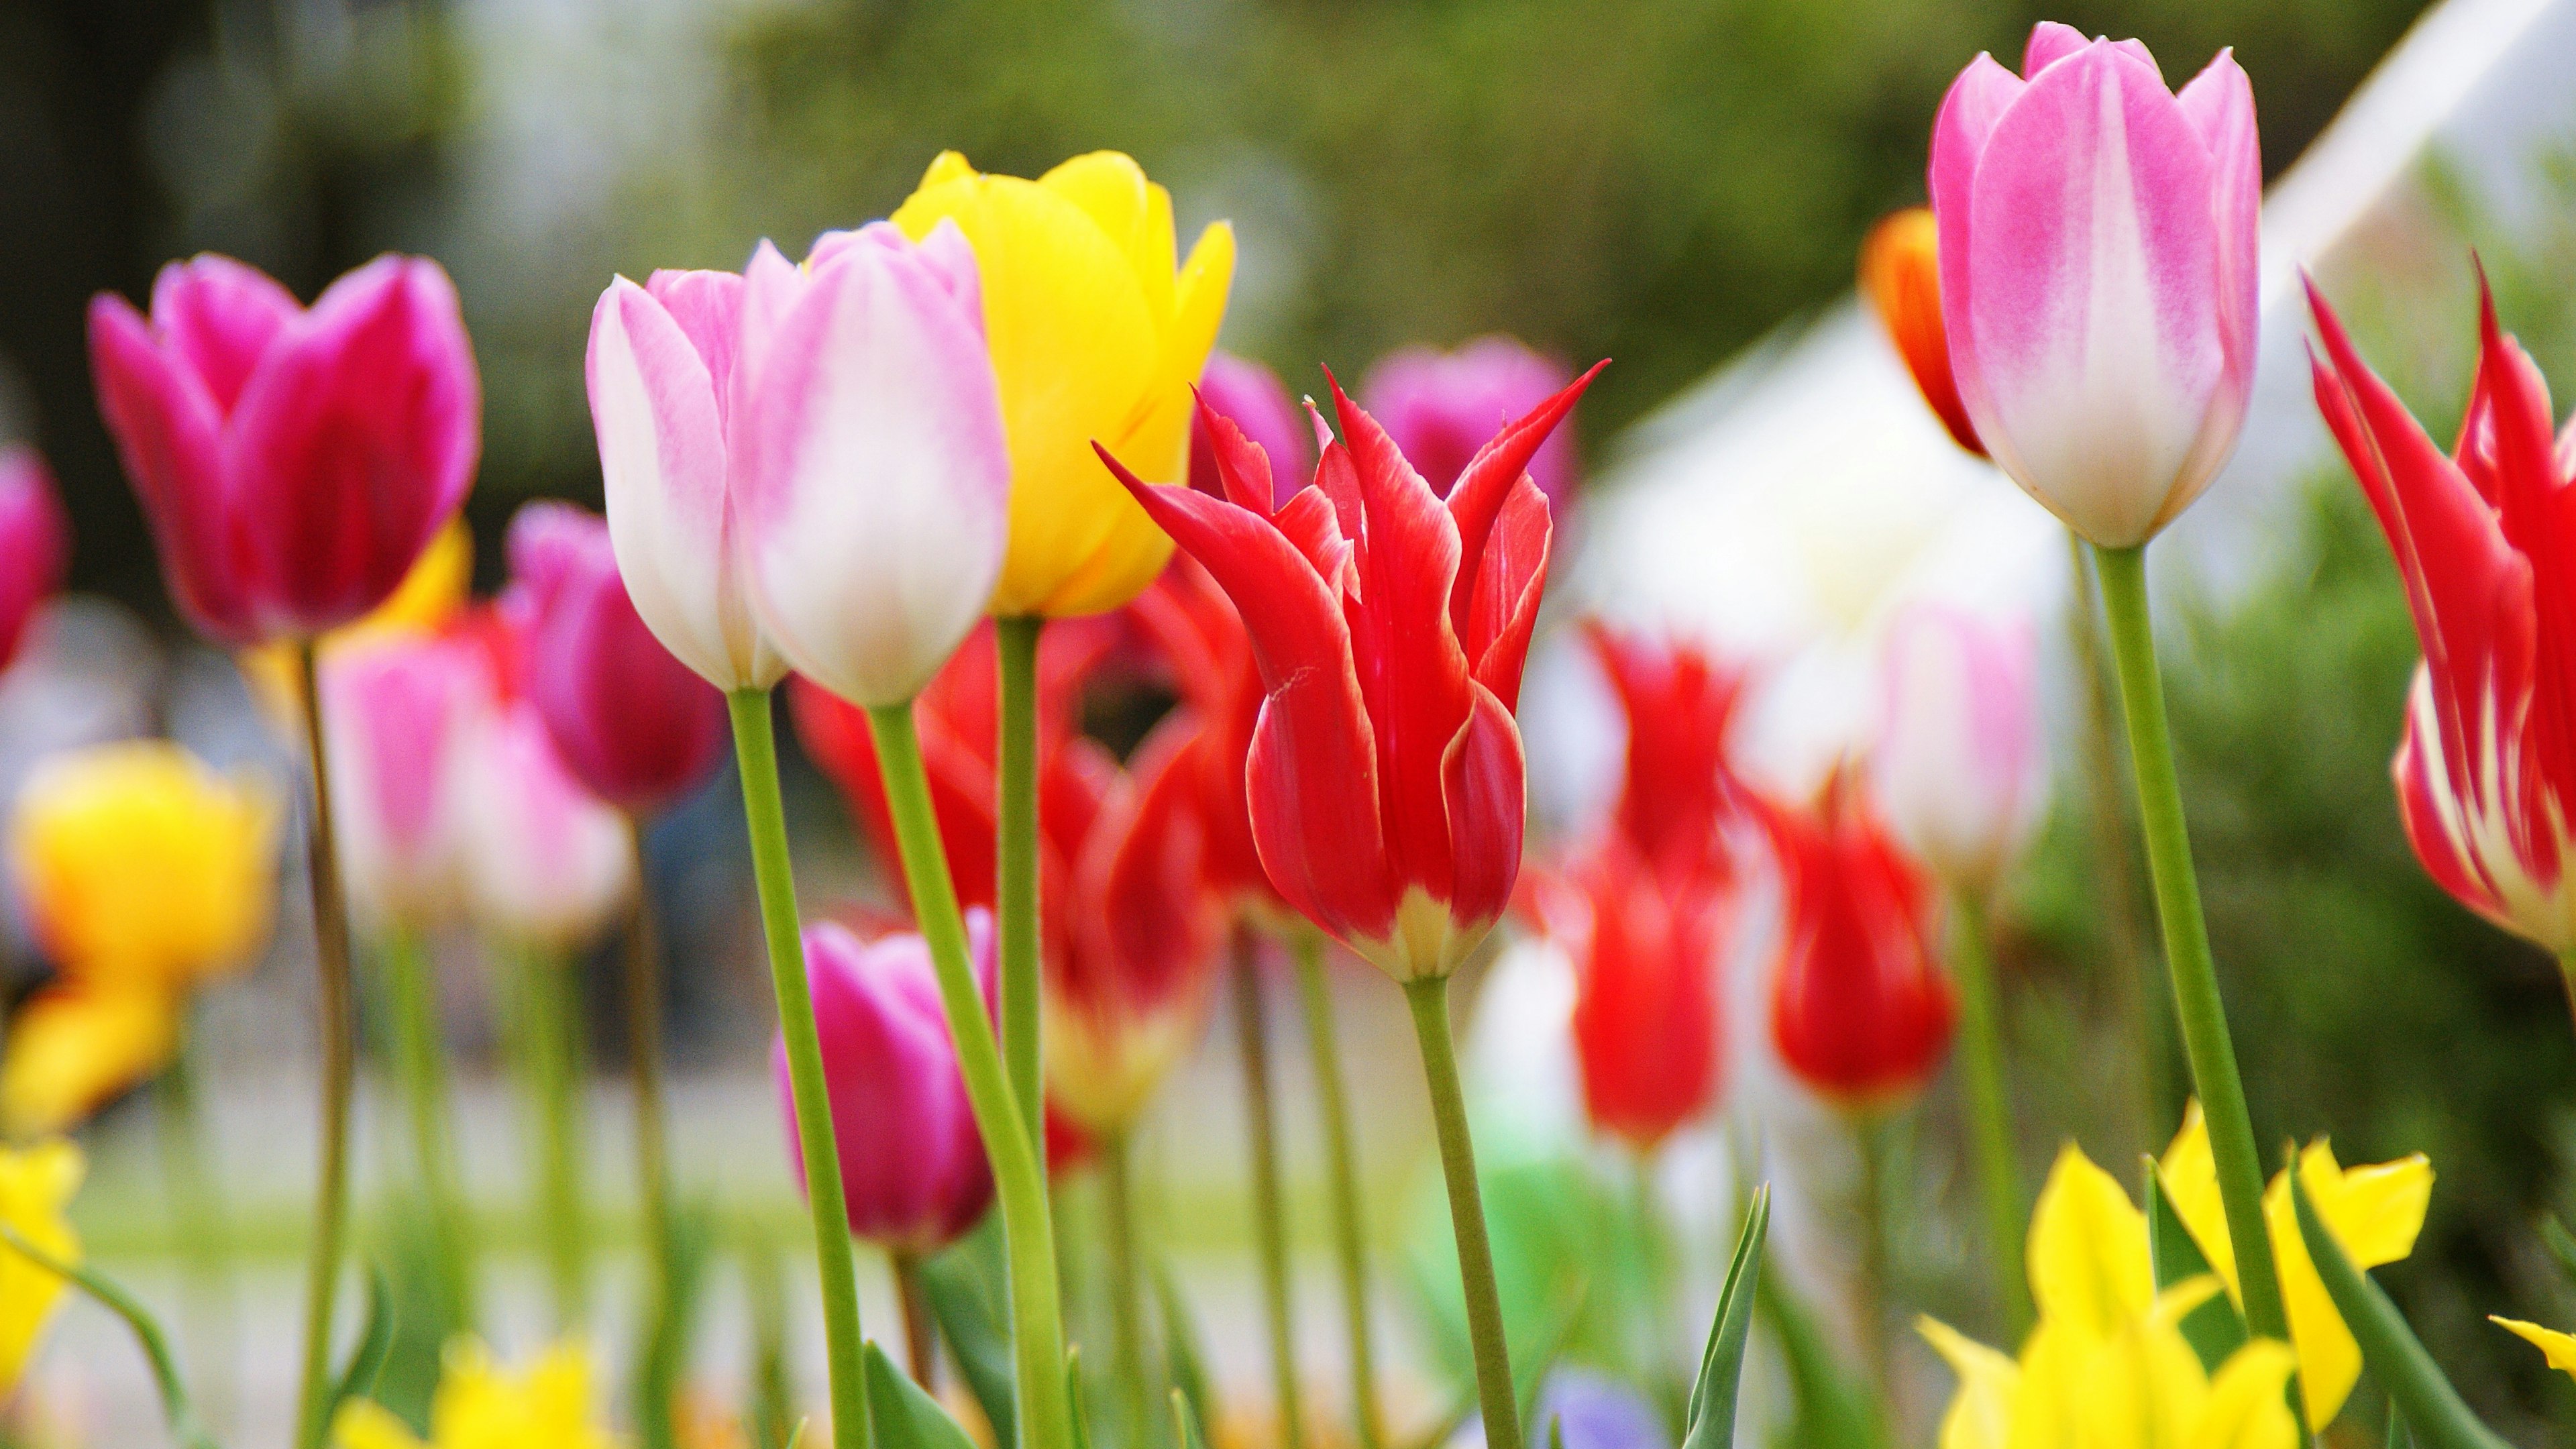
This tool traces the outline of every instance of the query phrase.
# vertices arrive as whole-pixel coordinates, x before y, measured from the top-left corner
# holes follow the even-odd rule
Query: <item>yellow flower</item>
[[[2357,1268],[2367,1269],[2404,1259],[2411,1251],[2422,1226],[2435,1174],[2421,1153],[2387,1163],[2343,1169],[2322,1138],[2300,1153],[2299,1171],[2320,1216]],[[2309,1424],[2320,1429],[2334,1418],[2360,1377],[2361,1350],[2337,1313],[2297,1229],[2287,1173],[2275,1174],[2264,1195],[2264,1205]],[[2165,1196],[2232,1297],[2238,1293],[2236,1269],[2204,1121],[2196,1102],[2156,1169]]]
[[[946,220],[958,226],[977,254],[988,340],[1012,463],[1009,548],[991,606],[993,614],[1069,616],[1102,612],[1128,602],[1162,569],[1172,546],[1091,452],[1095,439],[1149,482],[1186,483],[1192,386],[1200,377],[1223,315],[1234,263],[1233,233],[1223,221],[1206,228],[1179,270],[1170,196],[1123,153],[1097,152],[1067,160],[1036,181],[975,173],[962,155],[942,153],[891,220],[918,241]]]
[[[2490,1315],[2490,1321],[2522,1338],[2542,1351],[2550,1368],[2576,1376],[2576,1336],[2546,1328],[2530,1322]]]
[[[470,591],[474,553],[471,531],[460,514],[438,533],[393,593],[371,613],[322,637],[320,649],[326,655],[351,644],[393,635],[435,632],[463,609]],[[302,727],[301,697],[294,644],[281,642],[243,650],[235,659],[254,697],[280,727],[299,735]]]
[[[0,1056],[0,1127],[19,1139],[62,1131],[141,1082],[159,1073],[175,1056],[180,1038],[180,1014],[174,997],[154,986],[102,986],[76,982],[47,988],[22,1005],[10,1022],[4,1056]]]
[[[443,1356],[442,1374],[430,1408],[430,1439],[422,1441],[396,1416],[372,1403],[356,1399],[343,1405],[333,1420],[333,1449],[613,1449],[617,1442],[597,1415],[592,1363],[586,1348],[572,1341],[556,1343],[523,1369],[503,1369],[479,1340],[463,1336],[450,1343]]]
[[[21,792],[10,832],[11,855],[38,937],[66,978],[94,985],[155,990],[174,997],[222,973],[245,966],[265,943],[271,922],[279,806],[272,791],[221,776],[186,750],[163,741],[129,741],[65,753],[41,763]]]
[[[79,1149],[59,1138],[19,1150],[0,1148],[0,1220],[37,1249],[65,1263],[79,1262],[79,1241],[64,1216],[65,1207],[80,1185],[86,1167]],[[57,1308],[67,1285],[64,1280],[6,1247],[0,1247],[0,1402],[13,1394],[36,1344]]]

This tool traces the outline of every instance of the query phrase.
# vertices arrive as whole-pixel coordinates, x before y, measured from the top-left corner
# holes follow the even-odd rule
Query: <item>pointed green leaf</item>
[[[2576,1238],[2555,1214],[2543,1215],[2541,1223],[2541,1234],[2544,1244],[2564,1275],[2568,1277],[2572,1284],[2576,1284]]]
[[[2506,1442],[2476,1419],[2381,1289],[2354,1266],[2318,1216],[2298,1172],[2288,1173],[2300,1233],[2330,1298],[2359,1345],[2367,1370],[2403,1415],[2409,1433],[2429,1449],[2506,1449]]]
[[[2389,1409],[2386,1449],[2412,1449],[2412,1442],[2402,1413],[2393,1405]]]
[[[1084,1391],[1079,1345],[1071,1345],[1067,1350],[1065,1370],[1073,1442],[1072,1449],[1090,1449],[1090,1429]]]
[[[1203,1437],[1215,1403],[1206,1372],[1198,1324],[1167,1263],[1156,1263],[1155,1280],[1164,1332],[1166,1365],[1176,1393],[1183,1398]]]
[[[894,1363],[873,1340],[863,1344],[865,1386],[874,1430],[874,1449],[977,1449],[972,1438],[937,1402]]]
[[[1550,1449],[1565,1449],[1562,1427],[1562,1415],[1551,1415],[1549,1422],[1549,1439]]]
[[[2154,1281],[2160,1291],[2213,1271],[2187,1228],[2163,1192],[2151,1159],[2146,1165],[2145,1208]],[[2206,1370],[2213,1373],[2246,1342],[2247,1334],[2241,1315],[2227,1294],[2215,1294],[2181,1321],[2179,1328]]]
[[[1690,1393],[1682,1449],[1730,1449],[1734,1442],[1737,1395],[1757,1294],[1771,1198],[1767,1183],[1755,1189],[1715,1313],[1697,1378]]]
[[[1170,1399],[1177,1432],[1176,1441],[1181,1449],[1205,1449],[1206,1441],[1201,1431],[1201,1411],[1189,1403],[1182,1390],[1176,1388],[1171,1391]]]
[[[1014,1368],[1007,1307],[1007,1269],[998,1213],[991,1213],[979,1227],[946,1250],[923,1261],[920,1271],[926,1298],[968,1390],[991,1425],[996,1445],[1016,1444]]]

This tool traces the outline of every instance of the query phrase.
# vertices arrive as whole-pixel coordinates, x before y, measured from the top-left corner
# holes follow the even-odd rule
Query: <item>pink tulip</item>
[[[1265,365],[1222,352],[1211,353],[1198,392],[1214,412],[1229,419],[1270,457],[1278,503],[1283,503],[1312,473],[1314,448],[1311,429],[1284,383]],[[1208,430],[1194,411],[1189,472],[1189,485],[1212,496],[1225,496]]]
[[[721,696],[665,649],[638,615],[619,576],[605,521],[570,504],[540,500],[520,509],[506,539],[513,583],[503,599],[523,646],[526,690],[567,768],[591,793],[632,814],[650,814],[692,791],[714,771],[727,741],[727,717]]]
[[[2021,77],[1982,54],[1954,81],[1935,127],[1928,174],[1952,367],[1965,409],[1995,463],[2080,535],[2105,548],[2141,545],[2199,496],[2232,452],[2248,406],[2255,357],[2260,161],[2251,86],[2226,51],[2178,94],[2169,91],[2151,55],[2138,41],[2090,41],[2068,26],[2044,22],[2031,35]]]
[[[1981,895],[1989,892],[2038,822],[2046,785],[2046,762],[2036,682],[2038,637],[2026,618],[1995,622],[1947,605],[1916,604],[1898,617],[1885,644],[1881,732],[1874,760],[1880,805],[1898,834],[1943,880]]]
[[[462,637],[402,635],[375,637],[331,651],[321,670],[322,705],[334,779],[333,812],[346,886],[362,917],[417,929],[439,923],[462,906],[462,842],[457,810],[466,739],[493,707],[495,679],[487,652]]]
[[[804,933],[810,980],[851,1233],[892,1250],[926,1254],[948,1244],[980,1220],[993,1197],[993,1180],[960,1072],[927,947],[918,934],[898,932],[865,945],[839,924],[822,923]],[[996,963],[990,916],[979,908],[967,914],[974,958],[989,1003]],[[802,1187],[805,1178],[783,1042],[772,1050],[792,1164]]]
[[[452,284],[435,261],[386,255],[340,278],[306,311],[284,288],[251,267],[211,254],[163,267],[155,282],[149,320],[113,293],[95,296],[88,311],[91,360],[102,412],[154,532],[173,601],[200,632],[229,645],[311,637],[360,617],[387,599],[468,492],[479,451],[480,383]]]
[[[1446,354],[1427,348],[1404,349],[1381,360],[1362,383],[1361,402],[1436,493],[1446,496],[1471,459],[1504,425],[1544,403],[1572,380],[1571,370],[1508,335],[1482,337]],[[1572,429],[1566,428],[1549,437],[1527,466],[1554,514],[1563,512],[1577,483]],[[1274,473],[1284,460],[1274,453]]]
[[[745,274],[657,272],[642,288],[621,278],[604,293],[593,316],[587,374],[617,561],[638,613],[675,656],[723,690],[768,688],[791,664],[845,698],[876,706],[915,694],[981,616],[1000,570],[1010,469],[985,339],[974,252],[951,224],[916,245],[884,224],[824,237],[801,269],[763,242]]]
[[[623,919],[636,883],[636,864],[628,823],[615,809],[586,791],[563,763],[536,705],[525,697],[504,697],[477,719],[461,738],[460,767],[455,775],[466,906],[480,929],[500,940],[559,951],[584,949]]]
[[[0,448],[0,667],[15,657],[28,623],[39,606],[61,587],[69,560],[69,522],[60,504],[51,471],[35,450],[20,446]]]

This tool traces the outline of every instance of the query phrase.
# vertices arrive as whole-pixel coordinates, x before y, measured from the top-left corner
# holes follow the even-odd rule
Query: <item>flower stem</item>
[[[577,1015],[572,1006],[574,963],[550,949],[530,948],[519,951],[516,972],[521,1012],[518,1026],[520,1069],[527,1098],[534,1152],[535,1208],[545,1245],[557,1332],[570,1333],[587,1318],[588,1234],[585,1218]]]
[[[2193,866],[2149,617],[2143,547],[2094,550],[2139,793],[2141,823],[2180,1028],[2196,1092],[2202,1103],[2239,1278],[2244,1316],[2251,1334],[2287,1342],[2287,1326],[2268,1229],[2262,1207],[2263,1171],[2217,981]]]
[[[1268,1044],[1267,1012],[1258,961],[1258,940],[1249,928],[1238,924],[1234,936],[1232,979],[1252,1160],[1254,1225],[1264,1282],[1274,1384],[1283,1449],[1302,1449],[1304,1438],[1299,1399],[1283,1199],[1277,1139],[1275,1098]]]
[[[1070,1449],[1077,1443],[1068,1393],[1059,1283],[1044,1171],[1036,1143],[1041,1135],[1019,1111],[986,1007],[975,986],[964,923],[942,849],[909,704],[870,709],[870,725],[915,918],[929,946],[971,1107],[993,1168],[1008,1253],[1020,1435],[1025,1449]]]
[[[313,813],[307,833],[309,885],[314,922],[322,1063],[322,1117],[319,1170],[307,1270],[304,1343],[296,1443],[300,1449],[321,1449],[331,1408],[331,1337],[346,1216],[348,1132],[355,1071],[355,1036],[348,914],[338,868],[329,773],[319,698],[315,642],[307,638],[296,645],[305,739],[313,786]]]
[[[206,1163],[207,1122],[199,1107],[196,1052],[182,1047],[157,1079],[157,1112],[162,1172],[183,1272],[187,1333],[192,1343],[202,1346],[231,1343],[237,1331],[237,1306],[231,1262],[231,1230],[221,1183]],[[229,1384],[219,1377],[200,1379],[196,1396],[200,1421],[221,1423],[228,1419]]]
[[[386,933],[381,944],[395,1052],[412,1143],[416,1184],[431,1220],[430,1229],[449,1327],[462,1330],[474,1325],[472,1243],[465,1206],[455,1180],[446,1064],[439,1030],[435,978],[426,945],[416,930],[399,924]]]
[[[836,1142],[805,962],[777,768],[770,694],[763,689],[742,689],[728,694],[753,866],[788,1068],[801,1158],[805,1165],[825,1327],[832,1432],[835,1449],[864,1449],[872,1442],[864,1385],[858,1298]]]
[[[1961,1001],[1961,1057],[1968,1103],[1971,1141],[1987,1233],[1987,1254],[1997,1306],[2005,1318],[2006,1342],[2018,1343],[2031,1325],[2033,1312],[2023,1271],[2023,1228],[2013,1131],[2000,1036],[2000,1011],[1984,903],[1972,890],[1953,893],[1951,962]]]
[[[1129,1135],[1122,1129],[1100,1144],[1105,1203],[1106,1253],[1111,1283],[1111,1303],[1117,1362],[1116,1368],[1130,1444],[1141,1446],[1155,1442],[1153,1406],[1145,1344],[1142,1279],[1137,1254]]]
[[[889,1254],[905,1334],[907,1371],[916,1384],[926,1392],[936,1395],[936,1322],[921,1273],[921,1256],[915,1251],[898,1248]]]
[[[2558,959],[2565,996],[2571,1013],[2571,1019],[2576,1021],[2576,949],[2559,955]]]
[[[1310,928],[1300,928],[1292,940],[1307,1036],[1326,1138],[1333,1225],[1350,1345],[1350,1372],[1354,1421],[1360,1449],[1379,1449],[1381,1437],[1374,1376],[1366,1238],[1351,1119],[1340,1065],[1336,1023],[1323,963],[1321,934]]]
[[[671,1408],[679,1353],[665,1103],[661,1073],[662,1033],[662,949],[654,915],[644,821],[630,813],[628,823],[636,873],[636,889],[623,953],[628,1065],[633,1092],[636,1165],[651,1292],[646,1360],[638,1373],[638,1426],[645,1449],[670,1449],[676,1440]]]
[[[999,935],[1001,1043],[1012,1091],[1042,1174],[1045,1166],[1042,1069],[1037,767],[1037,655],[1043,619],[1034,615],[995,620],[999,704],[996,893]]]
[[[1894,1122],[1886,1113],[1873,1111],[1855,1114],[1852,1119],[1859,1166],[1857,1216],[1861,1250],[1857,1284],[1858,1332],[1872,1400],[1886,1424],[1902,1422],[1894,1401],[1887,1329],[1890,1277],[1885,1199],[1887,1159]]]
[[[1434,1115],[1461,1274],[1463,1295],[1487,1444],[1512,1449],[1523,1444],[1496,1279],[1449,1020],[1446,978],[1428,977],[1405,983]]]

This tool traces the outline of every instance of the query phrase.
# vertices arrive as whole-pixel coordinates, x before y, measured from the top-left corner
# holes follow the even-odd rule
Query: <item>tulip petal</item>
[[[1942,1419],[1937,1449],[2004,1449],[2009,1440],[2013,1401],[2020,1376],[2019,1366],[2007,1355],[1973,1341],[1929,1317],[1918,1320],[1918,1331],[1959,1377],[1959,1387]]]
[[[745,279],[741,274],[711,270],[662,270],[651,273],[644,290],[663,308],[685,336],[708,375],[720,423],[729,418],[732,399],[732,381],[741,332]]]
[[[1472,576],[1474,588],[1461,628],[1475,681],[1493,694],[1506,712],[1515,711],[1527,653],[1546,582],[1553,526],[1545,497],[1534,481],[1523,475],[1483,543],[1480,561]]]
[[[2030,1285],[2044,1319],[2065,1321],[2101,1336],[2114,1334],[2147,1312],[2156,1295],[2143,1217],[2119,1183],[2070,1144],[2060,1152],[2035,1205],[2027,1247]]]
[[[1446,498],[1461,542],[1461,559],[1473,562],[1484,557],[1487,534],[1520,479],[1527,476],[1530,461],[1568,415],[1586,388],[1609,362],[1604,358],[1574,381],[1508,425],[1478,451],[1461,472]],[[1482,565],[1455,580],[1451,602],[1452,623],[1472,658],[1480,658],[1494,636],[1477,634],[1470,626],[1472,590],[1502,586],[1485,578]],[[1513,692],[1517,691],[1517,665],[1513,674]],[[1498,690],[1509,704],[1513,694]],[[1521,591],[1513,586],[1504,591],[1516,595]]]
[[[1445,905],[1469,943],[1502,914],[1509,902],[1519,866],[1525,822],[1524,782],[1525,766],[1521,736],[1508,708],[1480,684],[1470,684],[1471,712],[1441,760],[1452,872],[1451,891]],[[1436,963],[1436,969],[1446,969],[1455,963]]]
[[[223,458],[223,417],[199,379],[161,350],[143,318],[122,297],[103,293],[90,304],[88,316],[93,377],[102,412],[155,538],[175,604],[198,629],[227,642],[248,644],[260,638],[228,494]]]
[[[187,261],[167,263],[156,276],[150,301],[153,325],[170,349],[195,372],[219,414],[229,414],[259,363],[280,332],[301,315],[303,310],[289,291],[259,270],[218,254],[204,253]]]

